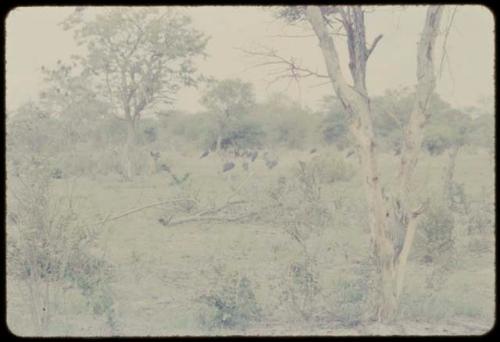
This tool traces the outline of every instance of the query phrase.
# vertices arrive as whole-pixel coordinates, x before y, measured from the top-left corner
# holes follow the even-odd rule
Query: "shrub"
[[[54,179],[59,179],[63,178],[63,173],[61,169],[59,168],[54,168],[51,173],[51,177]]]
[[[454,246],[454,218],[452,212],[447,208],[445,204],[436,202],[426,210],[418,225],[417,230],[422,233],[417,238],[415,250],[419,251],[423,257],[424,254],[431,258],[428,260],[436,260],[445,256],[449,256],[449,252],[451,252]]]
[[[343,157],[335,153],[326,153],[328,154],[313,158],[309,163],[301,162],[299,163],[299,167],[295,169],[295,175],[308,179],[315,179],[320,184],[330,184],[336,182],[348,182],[355,176],[355,170],[352,164],[344,159]]]
[[[261,317],[261,310],[256,301],[251,282],[246,276],[242,276],[237,272],[231,272],[220,266],[214,268],[215,283],[208,293],[199,298],[205,304],[205,308],[200,315],[200,322],[202,326],[210,330],[227,329],[234,329],[232,328],[245,329],[252,321],[258,321]]]
[[[380,289],[377,286],[377,277],[380,276],[376,271],[375,260],[371,255],[358,263],[351,265],[351,272],[341,274],[335,279],[333,287],[334,295],[334,306],[336,309],[333,313],[333,318],[346,326],[351,326],[374,316],[376,307],[375,302],[379,296]]]
[[[448,199],[449,205],[451,210],[460,213],[467,213],[469,209],[469,204],[465,193],[464,184],[458,183],[452,180],[450,183],[450,188],[448,192]]]
[[[98,230],[83,224],[70,204],[72,199],[64,198],[56,199],[51,196],[51,169],[35,159],[27,162],[18,175],[9,179],[8,212],[10,219],[8,230],[7,258],[8,274],[26,285],[32,298],[29,302],[33,325],[38,334],[47,334],[53,312],[59,304],[57,295],[69,287],[78,287],[96,315],[104,315],[110,324],[114,323],[112,310],[113,300],[109,285],[112,267],[101,258],[92,254],[91,250],[99,236]]]
[[[471,205],[470,215],[468,217],[467,230],[469,234],[481,234],[490,233],[494,232],[495,228],[495,210],[493,202],[490,204],[485,201],[481,201],[481,202]]]
[[[281,278],[282,299],[294,312],[299,314],[301,318],[308,321],[314,318],[318,313],[316,309],[318,304],[317,300],[321,289],[318,282],[318,275],[315,269],[315,261],[306,256],[305,258],[301,258],[290,263],[288,266],[286,274]]]

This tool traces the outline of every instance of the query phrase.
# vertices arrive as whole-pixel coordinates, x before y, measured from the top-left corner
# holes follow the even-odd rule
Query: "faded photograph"
[[[379,6],[183,6],[117,7],[16,7],[5,17],[6,41],[6,323],[12,334],[23,336],[264,336],[483,335],[495,325],[495,185],[494,18],[488,7],[467,5]]]

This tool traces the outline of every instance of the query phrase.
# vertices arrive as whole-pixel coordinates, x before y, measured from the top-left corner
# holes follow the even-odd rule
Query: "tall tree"
[[[327,24],[320,7],[307,7],[307,18],[319,40],[329,77],[337,95],[346,109],[352,116],[351,131],[357,142],[363,170],[369,209],[370,225],[375,253],[382,277],[382,301],[379,307],[378,320],[390,320],[394,318],[402,290],[405,270],[410,249],[413,243],[417,219],[423,208],[412,209],[410,199],[413,175],[421,147],[422,137],[422,128],[428,115],[428,104],[435,87],[434,60],[434,47],[439,28],[442,6],[432,6],[427,10],[426,19],[418,46],[417,57],[417,87],[414,105],[404,132],[398,187],[393,199],[394,203],[392,210],[387,209],[380,183],[380,173],[377,162],[370,103],[366,86],[366,71],[367,61],[377,43],[376,39],[369,49],[366,42],[364,11],[358,6],[338,9],[346,31],[349,51],[349,65],[353,81],[353,87],[348,84],[340,69],[339,60],[334,42],[327,30]]]
[[[381,321],[389,321],[395,318],[399,301],[403,288],[407,260],[414,238],[418,218],[426,205],[413,206],[412,189],[414,172],[422,144],[422,128],[429,115],[429,103],[435,88],[434,51],[443,9],[442,6],[430,6],[427,11],[424,25],[417,48],[417,86],[412,108],[403,130],[403,139],[399,175],[392,193],[387,197],[381,186],[381,173],[378,166],[377,155],[377,145],[374,129],[374,113],[366,85],[368,59],[382,38],[381,34],[368,46],[365,24],[365,10],[360,6],[297,6],[284,9],[277,14],[289,22],[307,22],[312,28],[319,42],[319,46],[326,66],[327,74],[321,74],[297,64],[294,59],[286,59],[280,56],[274,51],[253,54],[273,59],[272,65],[278,64],[285,65],[292,78],[315,76],[328,79],[333,87],[335,94],[341,102],[348,115],[349,129],[357,146],[356,150],[360,158],[368,205],[369,223],[373,249],[380,276],[381,299],[377,311],[377,318]],[[342,71],[334,36],[339,34],[345,36],[348,50],[348,63],[352,81],[352,85],[347,79]]]
[[[203,55],[208,38],[193,28],[189,17],[179,14],[171,9],[161,9],[157,7],[139,8],[114,7],[101,10],[93,17],[85,19],[84,11],[79,11],[68,18],[64,23],[65,29],[72,29],[77,43],[87,48],[87,53],[85,57],[76,58],[87,71],[92,75],[97,93],[102,95],[111,105],[115,116],[127,122],[128,133],[124,151],[126,174],[130,179],[135,171],[131,159],[132,150],[136,143],[136,132],[137,124],[145,110],[161,103],[173,103],[176,92],[184,85],[191,86],[196,84],[195,74],[196,70],[194,63],[196,57]]]

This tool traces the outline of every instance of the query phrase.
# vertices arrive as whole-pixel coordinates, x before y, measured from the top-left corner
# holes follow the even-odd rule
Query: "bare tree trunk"
[[[443,185],[443,193],[449,207],[451,207],[452,191],[453,182],[455,169],[456,165],[456,160],[460,147],[458,144],[453,146],[450,150],[448,154],[448,161],[444,176]]]
[[[217,138],[216,143],[216,151],[220,151],[221,149],[222,136],[220,134]]]
[[[364,11],[358,6],[338,9],[347,33],[350,61],[349,65],[355,86],[350,86],[343,76],[334,42],[329,34],[320,8],[315,6],[307,6],[307,18],[319,40],[329,77],[335,91],[351,118],[350,130],[357,143],[357,152],[360,157],[368,205],[369,222],[373,248],[381,278],[381,301],[378,308],[377,319],[383,321],[390,321],[395,317],[402,288],[407,259],[413,240],[416,224],[416,219],[421,209],[412,212],[408,209],[409,185],[421,146],[421,129],[425,121],[429,99],[434,89],[433,49],[440,19],[441,7],[431,6],[428,11],[426,21],[418,49],[418,68],[417,73],[418,83],[415,104],[406,132],[400,179],[400,191],[396,194],[397,212],[392,213],[387,210],[381,187],[377,161],[370,102],[365,84],[367,59],[380,38],[376,38],[369,50],[366,45],[364,21]],[[401,242],[397,244],[391,237],[391,229],[393,229],[394,215],[398,218],[398,225],[403,227]]]
[[[127,120],[127,140],[125,145],[124,158],[124,164],[126,176],[129,181],[133,178],[135,170],[134,165],[134,153],[133,153],[137,143],[136,128],[136,121],[132,118]]]
[[[416,210],[411,210],[410,196],[413,192],[412,187],[413,176],[421,149],[423,136],[422,129],[429,115],[429,104],[435,89],[434,54],[434,48],[439,29],[443,8],[442,6],[430,6],[427,11],[425,24],[418,44],[417,57],[417,85],[415,101],[408,124],[405,129],[404,140],[399,178],[399,197],[397,201],[400,206],[400,221],[406,229],[403,234],[404,238],[401,250],[396,257],[395,263],[397,268],[396,281],[396,294],[398,301],[402,292],[407,261],[414,239],[418,217],[423,209],[423,204]]]

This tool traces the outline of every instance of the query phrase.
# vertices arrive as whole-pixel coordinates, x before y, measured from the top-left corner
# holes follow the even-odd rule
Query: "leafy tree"
[[[471,123],[470,127],[469,138],[469,142],[473,145],[479,147],[486,148],[492,158],[494,156],[495,148],[495,119],[494,110],[485,111],[481,111],[481,109],[473,108],[468,109],[474,113],[478,113]]]
[[[339,100],[336,97],[328,96],[323,99],[323,107],[321,111],[324,115],[324,118],[321,123],[320,127],[324,141],[329,144],[334,144],[341,150],[347,147],[350,143],[348,123],[348,115]]]
[[[290,148],[302,148],[311,141],[312,136],[318,122],[318,117],[308,109],[303,107],[298,103],[282,94],[272,94],[266,102],[259,104],[255,111],[255,116],[265,133],[265,142],[270,146],[280,146]]]
[[[207,108],[215,126],[216,144],[216,149],[220,150],[223,139],[234,138],[235,132],[241,129],[240,124],[248,115],[255,106],[255,96],[252,85],[237,79],[225,79],[227,80],[214,81],[210,84],[204,95],[202,96],[201,103]]]
[[[60,121],[62,130],[61,133],[67,144],[72,144],[84,140],[91,139],[96,127],[100,125],[98,122],[107,117],[110,111],[109,105],[104,101],[98,97],[97,93],[90,86],[91,79],[89,74],[78,70],[75,61],[71,64],[67,63],[63,63],[59,60],[54,68],[42,67],[42,71],[46,85],[45,89],[40,93],[40,106],[52,117]]]
[[[398,154],[401,152],[403,137],[403,129],[408,123],[415,97],[415,92],[408,88],[402,88],[404,89],[387,90],[384,95],[372,98],[372,103],[374,114],[373,122],[374,126],[374,132],[379,140],[382,149],[388,151],[392,151]],[[429,113],[432,113],[431,118],[439,117],[440,114],[450,109],[450,105],[441,99],[438,94],[432,94],[429,105]],[[432,120],[428,120],[425,127],[432,125]]]
[[[427,149],[431,155],[440,155],[448,150],[448,161],[445,170],[443,180],[443,196],[445,201],[448,205],[449,209],[456,209],[461,207],[467,211],[467,204],[463,186],[454,180],[456,161],[459,151],[465,144],[469,142],[472,123],[472,119],[469,116],[458,110],[451,109],[443,111],[429,120],[429,124],[424,131],[423,147]]]
[[[470,117],[460,111],[451,109],[442,112],[430,118],[428,125],[424,130],[424,134],[423,147],[432,155],[438,155],[451,148],[461,148],[468,140],[468,133],[471,129],[471,121]]]
[[[191,86],[196,84],[195,74],[196,69],[194,64],[196,57],[204,55],[204,50],[208,39],[201,33],[192,28],[190,18],[179,14],[171,9],[161,9],[157,7],[137,8],[113,7],[100,11],[92,18],[85,19],[85,15],[80,11],[67,18],[64,24],[64,29],[71,29],[78,44],[87,48],[86,57],[74,57],[92,77],[95,91],[103,96],[110,105],[115,116],[127,121],[128,132],[125,153],[125,164],[127,176],[131,179],[133,172],[133,166],[130,158],[131,150],[136,143],[136,125],[145,111],[161,103],[173,103],[175,93],[184,85]]]

